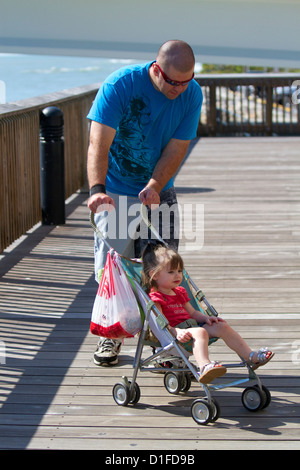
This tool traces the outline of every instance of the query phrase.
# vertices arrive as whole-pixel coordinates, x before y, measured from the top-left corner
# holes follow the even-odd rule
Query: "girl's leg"
[[[223,375],[226,373],[226,368],[220,364],[215,362],[211,362],[209,358],[208,349],[209,337],[208,332],[203,328],[199,327],[197,328],[190,328],[189,330],[191,333],[194,341],[193,344],[193,353],[199,367],[200,372],[199,381],[203,383],[211,383],[214,379]]]
[[[190,328],[188,330],[191,334],[194,341],[193,344],[193,354],[199,367],[202,368],[206,364],[210,362],[208,349],[209,339],[209,335],[207,331],[203,328]]]
[[[241,357],[245,360],[248,361],[251,350],[252,351],[245,341],[236,331],[231,328],[227,322],[223,321],[219,321],[218,323],[214,323],[211,325],[204,325],[203,329],[204,328],[208,333],[210,337],[217,337],[222,339],[230,349],[234,351]],[[255,362],[255,357],[253,359]]]
[[[210,337],[217,337],[223,339],[227,346],[234,351],[243,359],[251,365],[254,366],[253,369],[265,364],[271,360],[274,355],[274,353],[267,348],[262,348],[257,351],[252,351],[243,338],[224,321],[219,321],[218,323],[214,323],[210,326],[206,325],[202,328],[205,328],[209,334]]]

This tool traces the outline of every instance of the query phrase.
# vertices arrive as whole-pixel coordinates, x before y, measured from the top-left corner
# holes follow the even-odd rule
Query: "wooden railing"
[[[277,74],[249,73],[243,74],[200,75],[196,78],[203,90],[204,98],[198,132],[199,136],[259,136],[282,135],[300,135],[300,105],[293,102],[293,94],[297,93],[297,86],[295,82],[300,79],[300,74]],[[299,100],[300,95],[296,94]]]
[[[65,187],[65,193],[66,199],[84,185],[86,170],[86,158],[88,143],[88,121],[86,117],[98,88],[97,84],[85,87],[81,87],[36,98],[17,102],[12,104],[0,105],[0,214],[1,228],[0,253],[8,246],[41,220],[39,134],[40,111],[49,106],[56,106],[63,112],[64,118]]]
[[[41,220],[40,186],[39,133],[40,111],[49,106],[57,106],[64,114],[65,190],[66,199],[80,188],[85,183],[86,167],[86,157],[88,142],[88,122],[86,117],[99,86],[94,84],[18,102],[13,104],[0,105],[0,211],[1,229],[0,252]],[[293,83],[300,78],[297,74],[284,75],[256,74],[240,74],[236,75],[202,75],[197,78],[203,89],[204,100],[198,132],[199,136],[258,135],[300,135],[299,104],[292,103]],[[283,97],[280,87],[287,87]]]

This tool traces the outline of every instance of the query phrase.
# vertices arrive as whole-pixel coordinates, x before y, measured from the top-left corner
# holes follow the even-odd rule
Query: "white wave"
[[[196,75],[196,73],[201,73],[202,69],[203,69],[203,67],[201,63],[196,62],[195,65],[194,71]]]
[[[51,66],[53,67],[43,69],[39,69],[25,70],[24,73],[43,74],[51,74],[68,73],[76,71],[76,69],[65,67],[61,67]]]
[[[100,70],[104,67],[98,66],[89,66],[85,67],[82,67],[77,70],[80,72],[91,72]]]
[[[0,57],[18,57],[22,56],[22,54],[14,53],[0,53]]]
[[[118,64],[118,63],[122,64],[126,64],[135,63],[136,61],[132,59],[115,59],[111,58],[113,59],[109,59],[109,62],[114,64]]]

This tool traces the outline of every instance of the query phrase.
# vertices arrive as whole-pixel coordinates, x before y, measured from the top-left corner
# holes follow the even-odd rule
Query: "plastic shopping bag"
[[[113,339],[121,339],[135,336],[142,328],[142,322],[139,307],[130,283],[122,267],[120,257],[115,251],[113,255],[111,249],[107,255],[106,261],[101,280],[100,281],[93,307],[90,329],[91,333],[100,336]]]

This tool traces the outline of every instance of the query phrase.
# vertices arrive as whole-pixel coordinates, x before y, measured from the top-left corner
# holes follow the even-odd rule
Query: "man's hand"
[[[160,197],[157,191],[150,187],[147,187],[147,186],[139,193],[139,197],[142,203],[145,205],[150,207],[151,205],[160,204]]]
[[[113,198],[104,193],[99,193],[92,195],[88,200],[87,204],[89,209],[94,213],[103,212],[101,211],[106,211],[110,212],[115,207],[115,203]]]

